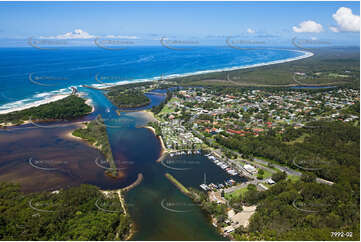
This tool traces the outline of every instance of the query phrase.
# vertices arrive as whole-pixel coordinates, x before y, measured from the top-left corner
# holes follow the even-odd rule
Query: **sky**
[[[214,40],[233,36],[255,42],[261,39],[268,43],[275,44],[286,44],[293,38],[301,38],[338,45],[359,45],[360,39],[360,7],[359,2],[131,2],[0,2],[0,42],[16,45],[17,41],[32,38],[60,40],[90,40],[96,38],[107,38],[126,39],[136,41],[159,41],[160,37],[170,40],[181,39],[186,43],[185,39],[198,39],[200,43],[210,43]]]

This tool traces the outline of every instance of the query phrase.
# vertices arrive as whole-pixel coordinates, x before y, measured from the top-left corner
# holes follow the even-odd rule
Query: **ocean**
[[[107,50],[95,47],[69,47],[50,50],[45,50],[33,48],[0,48],[0,111],[11,110],[34,102],[51,99],[58,95],[71,93],[70,86],[92,85],[98,87],[103,87],[110,83],[126,83],[139,81],[156,80],[163,76],[164,78],[210,72],[264,64],[298,58],[306,54],[300,51],[284,49],[260,49],[240,50],[227,47],[200,47],[183,50],[174,50],[159,46],[148,46],[146,47],[135,47],[119,50]]]
[[[105,122],[114,159],[121,170],[123,177],[116,180],[105,175],[104,170],[96,161],[105,159],[98,150],[67,136],[78,126],[73,122],[64,121],[37,125],[29,124],[0,131],[0,181],[8,181],[19,183],[23,191],[28,192],[50,191],[85,184],[91,184],[105,190],[122,188],[134,182],[140,172],[144,175],[140,185],[125,194],[125,199],[132,219],[136,225],[136,233],[132,240],[225,240],[211,224],[209,216],[196,204],[183,194],[165,177],[165,173],[170,173],[187,187],[199,188],[206,175],[207,183],[222,183],[231,176],[202,155],[187,155],[177,158],[166,158],[165,162],[178,163],[172,159],[179,159],[179,163],[192,164],[189,170],[179,170],[171,169],[157,161],[161,151],[160,140],[149,130],[142,127],[150,121],[150,117],[144,112],[123,112],[119,115],[115,112],[117,108],[98,90],[79,87],[92,101],[96,111],[80,120],[90,120],[100,113]],[[125,83],[137,81],[155,80],[161,76],[168,77],[240,67],[287,60],[299,57],[306,53],[286,50],[236,50],[224,47],[205,47],[184,51],[177,51],[159,47],[140,47],[117,51],[112,51],[85,47],[83,48],[68,48],[56,50],[42,50],[31,48],[0,49],[0,111],[16,108],[34,102],[48,99],[56,95],[70,93],[70,86],[90,85],[105,86],[109,83]],[[151,104],[138,110],[147,109],[163,101],[164,96],[151,95]]]

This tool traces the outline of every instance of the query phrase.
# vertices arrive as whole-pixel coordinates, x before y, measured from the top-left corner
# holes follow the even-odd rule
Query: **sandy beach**
[[[164,159],[168,152],[167,149],[164,144],[163,140],[161,136],[158,136],[159,139],[161,144],[161,151],[160,156],[157,160],[157,162],[160,162]]]
[[[82,92],[79,92],[77,95],[82,98],[85,99],[86,99],[85,104],[86,104],[92,107],[92,109],[91,113],[93,113],[95,111],[95,107],[93,103],[93,100],[92,99],[87,97],[86,93]]]
[[[10,122],[8,123],[0,123],[0,126],[3,127],[8,127],[19,126],[16,124],[14,124]],[[32,123],[30,120],[27,120],[22,123],[18,125],[23,125],[27,124]]]
[[[4,110],[0,110],[0,114],[5,114],[17,111],[19,111],[27,109],[34,107],[53,102],[63,99],[71,95],[72,94],[58,94],[60,95],[55,95],[50,98],[45,99],[26,104],[21,106],[8,109]]]
[[[157,137],[159,140],[161,145],[161,149],[160,156],[157,160],[157,162],[161,162],[165,157],[167,155],[168,151],[164,144],[163,140],[161,136],[157,136]],[[155,130],[153,127],[149,126],[144,126],[144,128],[146,128],[152,131],[154,135],[156,135]]]
[[[113,83],[95,84],[90,85],[98,89],[105,89],[113,86],[124,85],[132,83],[137,83],[157,81],[157,80],[164,79],[169,80],[175,78],[185,77],[198,75],[203,74],[219,72],[230,71],[245,69],[271,65],[284,63],[303,59],[311,57],[315,54],[309,51],[290,49],[281,49],[284,50],[292,51],[296,52],[303,53],[303,55],[296,57],[285,59],[267,62],[249,65],[238,66],[226,68],[217,69],[193,72],[181,74],[174,74],[145,79],[141,79],[122,81]]]
[[[313,53],[308,51],[294,50],[288,50],[293,51],[303,53],[303,55],[296,57],[280,60],[256,64],[239,66],[227,68],[199,71],[181,74],[174,74],[145,79],[139,79],[124,81],[117,82],[113,83],[95,84],[89,85],[98,89],[103,89],[119,85],[124,85],[132,83],[150,82],[162,79],[170,79],[197,75],[209,73],[238,70],[258,67],[276,64],[279,64],[294,61],[310,57],[314,55]],[[48,98],[30,103],[24,104],[22,105],[23,100],[15,101],[17,102],[9,103],[17,107],[0,110],[0,114],[5,114],[30,108],[60,100],[67,97],[72,94],[58,94]],[[87,99],[87,103],[92,107],[92,112],[94,112],[94,106],[92,103],[91,99]],[[86,95],[84,93],[80,93],[80,96]],[[6,104],[3,106],[10,106],[12,105]]]
[[[64,138],[69,139],[80,141],[86,141],[81,138],[73,135],[72,133],[73,133],[75,129],[64,133],[63,136]],[[81,122],[77,123],[73,123],[77,125],[77,128],[84,128],[82,129],[86,128],[86,122]],[[88,142],[84,142],[90,145],[89,146],[93,147],[95,146],[91,146]]]

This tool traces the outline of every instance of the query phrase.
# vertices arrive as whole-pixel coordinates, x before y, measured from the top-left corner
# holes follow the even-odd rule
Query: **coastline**
[[[18,111],[20,111],[28,109],[35,107],[37,107],[44,104],[48,104],[54,102],[64,99],[72,95],[73,94],[57,94],[59,95],[55,95],[50,98],[45,99],[37,101],[23,105],[23,106],[11,108],[4,110],[0,110],[0,114],[6,114]],[[90,113],[94,112],[95,110],[92,99],[88,98],[87,99],[83,93],[80,93],[78,96],[86,100],[85,103],[90,106],[92,107],[92,111]]]
[[[206,70],[201,71],[189,72],[181,74],[171,74],[169,75],[150,78],[141,79],[137,79],[130,81],[123,81],[112,83],[96,84],[92,84],[91,87],[102,90],[113,86],[124,85],[134,83],[150,82],[155,81],[162,79],[168,80],[171,79],[185,77],[193,76],[210,73],[215,73],[219,72],[239,70],[271,65],[280,64],[312,57],[315,54],[309,51],[299,50],[281,49],[277,49],[280,50],[292,51],[294,52],[303,53],[303,55],[295,57],[267,62],[258,63],[256,64],[246,65],[216,69]]]
[[[166,156],[168,153],[168,151],[164,144],[163,140],[161,136],[156,135],[155,130],[153,127],[149,126],[144,126],[144,128],[151,130],[154,135],[159,139],[161,147],[160,155],[158,159],[155,161],[160,162],[166,157]]]
[[[92,107],[92,110],[89,114],[94,112],[95,111],[95,107],[93,103],[93,100],[90,98],[86,97],[86,94],[84,93],[80,93],[78,94],[79,96],[80,97],[86,100],[85,103],[86,104]]]
[[[113,83],[95,84],[87,85],[87,88],[92,88],[102,90],[113,86],[130,84],[131,83],[136,83],[149,82],[156,81],[162,79],[166,79],[166,80],[183,77],[194,76],[209,73],[213,73],[220,72],[237,70],[253,68],[264,66],[289,62],[307,58],[314,55],[312,52],[300,50],[280,49],[279,50],[293,51],[294,52],[303,53],[303,55],[295,57],[279,60],[248,65],[239,66],[224,68],[208,70],[189,72],[181,74],[171,74],[166,76],[162,76],[150,78],[139,79],[122,81]],[[0,106],[0,114],[4,114],[16,111],[18,111],[48,103],[63,99],[72,94],[68,93],[69,94],[58,94],[46,99],[28,103],[22,106],[24,100],[20,100],[4,104]],[[16,107],[12,107],[7,109],[1,109],[2,107],[7,105],[8,106],[18,105]],[[34,94],[34,96],[40,96],[44,93]],[[84,85],[78,85],[75,87],[81,87]]]
[[[72,94],[57,94],[59,95],[54,95],[54,96],[50,98],[37,101],[30,103],[17,107],[7,109],[3,110],[0,110],[0,114],[7,114],[13,112],[20,111],[34,107],[40,106],[41,105],[50,103],[61,100],[71,95]]]

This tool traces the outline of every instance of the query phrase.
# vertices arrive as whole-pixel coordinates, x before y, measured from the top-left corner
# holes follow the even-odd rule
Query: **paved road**
[[[271,163],[272,165],[273,166],[278,169],[282,171],[282,172],[284,171],[289,175],[301,176],[302,174],[303,173],[294,170],[287,167],[282,166],[277,164]],[[268,163],[270,163],[266,161],[258,158],[254,158],[253,160],[258,163],[262,164],[266,166],[268,166]]]
[[[251,180],[253,181],[247,181],[249,182],[242,183],[238,185],[234,186],[224,189],[224,192],[227,193],[231,193],[238,190],[248,186],[250,184],[252,184],[257,185],[259,181],[255,180]]]
[[[254,158],[253,161],[246,160],[247,162],[252,164],[258,167],[269,171],[272,173],[276,172],[268,167],[269,162],[261,159],[259,158]],[[274,167],[283,172],[286,172],[287,175],[300,176],[298,177],[302,176],[302,172],[297,171],[287,167],[272,163],[271,163],[273,167]],[[225,162],[234,164],[233,165],[233,167],[237,168],[238,172],[242,171],[242,175],[243,174],[252,179],[256,179],[255,176],[251,175],[246,171],[244,169],[238,162],[227,159]],[[316,178],[316,182],[329,185],[333,185],[335,183],[320,178]],[[191,129],[203,138],[207,138],[207,141],[211,141],[206,137],[205,137],[195,129]],[[241,156],[238,152],[232,151],[230,151],[239,157]]]

